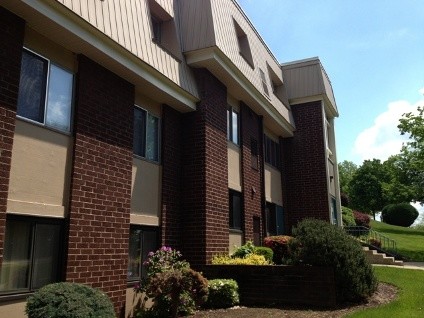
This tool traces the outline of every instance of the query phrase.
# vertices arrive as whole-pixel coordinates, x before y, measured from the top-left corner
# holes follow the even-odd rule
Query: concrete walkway
[[[373,264],[373,266],[385,266],[398,268],[413,269],[424,270],[424,262],[405,262],[404,261],[403,266],[387,265]]]

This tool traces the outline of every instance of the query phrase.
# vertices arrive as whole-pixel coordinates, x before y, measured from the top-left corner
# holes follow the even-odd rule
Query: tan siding
[[[211,5],[209,0],[181,0],[179,3],[181,17],[180,21],[181,25],[182,41],[183,51],[190,51],[213,46],[215,45],[215,38],[213,22],[212,18]]]
[[[174,56],[152,41],[152,33],[148,0],[113,0],[103,1],[81,0],[55,0],[61,3],[76,14],[113,40],[170,79],[184,89],[195,96],[197,96],[197,92],[193,77],[189,68],[181,58],[181,52]],[[168,0],[155,0],[172,18],[175,14],[174,1]],[[175,39],[179,44],[179,37],[177,32],[174,32]],[[176,22],[174,27],[179,28]],[[180,51],[179,47],[176,51]]]
[[[265,195],[266,201],[270,202],[283,206],[282,195],[281,174],[278,170],[271,166],[265,163],[264,175],[265,179]]]
[[[8,204],[7,208],[8,212],[49,216],[60,217],[64,217],[68,200],[72,145],[72,138],[70,137],[30,123],[18,119],[16,123],[14,142],[12,153],[12,161],[8,199]]]
[[[240,148],[232,142],[229,141],[227,142],[228,146],[228,184],[229,188],[240,192],[242,191],[241,180],[240,156]]]
[[[26,300],[24,299],[22,300],[14,300],[6,302],[2,302],[0,306],[0,317],[15,318],[19,318],[28,317],[25,313]]]

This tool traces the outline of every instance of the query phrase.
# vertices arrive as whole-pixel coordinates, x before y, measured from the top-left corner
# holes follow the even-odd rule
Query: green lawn
[[[384,318],[392,317],[419,318],[424,317],[424,270],[416,270],[387,267],[375,267],[375,272],[379,280],[396,286],[400,289],[396,300],[386,305],[380,307],[363,310],[352,314],[346,317],[357,318],[361,317]]]
[[[424,262],[424,230],[420,229],[407,228],[398,226],[389,225],[383,222],[371,221],[371,228],[376,231],[386,236],[391,239],[395,240],[397,244],[398,253],[408,258],[412,261],[420,261]]]

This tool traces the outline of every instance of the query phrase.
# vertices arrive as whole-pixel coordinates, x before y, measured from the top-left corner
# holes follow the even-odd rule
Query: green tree
[[[351,181],[349,183],[349,192],[351,201],[351,205],[353,208],[369,214],[373,214],[374,220],[376,212],[380,211],[387,203],[387,199],[384,193],[383,183],[389,181],[389,176],[381,161],[377,159],[365,160],[362,165],[357,170],[352,177]]]
[[[406,175],[410,183],[415,187],[415,191],[413,200],[424,202],[424,107],[418,106],[417,113],[412,113],[412,112],[404,114],[400,121],[398,127],[402,135],[409,135],[409,141],[403,146],[401,154],[405,166],[404,167]]]
[[[344,161],[338,164],[339,175],[340,189],[341,192],[346,194],[349,195],[349,184],[355,172],[357,171],[358,167],[356,164],[351,161],[344,160]]]

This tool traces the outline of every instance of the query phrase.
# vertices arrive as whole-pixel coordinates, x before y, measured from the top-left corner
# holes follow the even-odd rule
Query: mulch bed
[[[329,310],[312,308],[308,309],[292,308],[287,307],[279,308],[258,308],[236,307],[228,309],[211,310],[205,311],[200,311],[189,317],[196,318],[234,318],[249,317],[294,318],[333,318],[342,317],[349,313],[366,308],[376,307],[393,301],[397,295],[397,288],[391,285],[383,283],[379,283],[377,290],[368,300],[367,302],[359,304],[347,304],[334,309]]]

